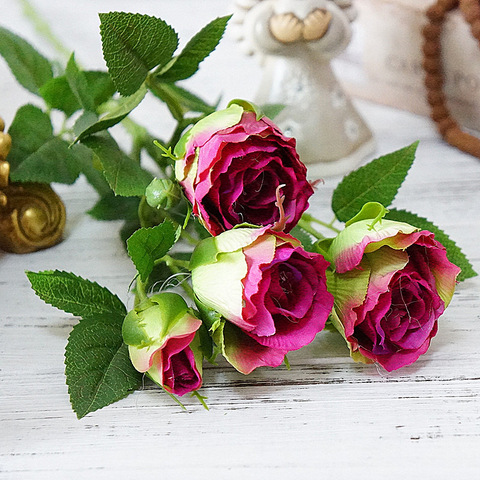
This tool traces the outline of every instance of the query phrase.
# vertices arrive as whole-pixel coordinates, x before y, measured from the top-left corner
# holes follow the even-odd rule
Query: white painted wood
[[[203,392],[211,409],[207,413],[195,399],[186,398],[187,412],[181,411],[171,399],[151,384],[118,403],[77,420],[70,407],[63,372],[63,351],[75,319],[42,303],[30,290],[24,271],[56,268],[71,271],[105,285],[132,305],[127,289],[134,272],[117,236],[119,223],[98,223],[83,213],[95,203],[95,193],[81,180],[75,186],[58,188],[68,210],[67,240],[53,249],[23,256],[0,253],[0,479],[98,479],[156,477],[164,479],[205,478],[377,478],[477,478],[480,465],[480,278],[470,279],[459,286],[450,307],[440,320],[440,330],[427,354],[414,365],[390,374],[352,362],[340,338],[329,333],[320,334],[315,342],[290,356],[291,368],[261,369],[246,377],[221,362],[217,367],[206,365]],[[428,217],[451,234],[480,272],[480,162],[441,143],[429,119],[359,101],[356,105],[372,127],[378,142],[379,155],[421,139],[417,160],[394,204]],[[136,9],[165,17],[186,39],[213,17],[229,11],[226,1],[146,0],[134,3],[124,0],[81,1],[39,0],[34,2],[52,23],[55,32],[77,51],[77,58],[85,65],[102,68],[96,11]],[[228,37],[191,85],[210,100],[225,90],[225,102],[231,97],[247,97],[254,91],[257,66],[239,53]],[[0,111],[9,125],[16,108],[30,99],[15,83],[0,60]],[[14,1],[8,0],[9,10],[3,5],[0,23],[35,41],[36,37]],[[319,187],[312,202],[312,212],[330,220],[329,199],[338,178],[332,178]],[[153,99],[137,116],[160,132],[169,126]]]

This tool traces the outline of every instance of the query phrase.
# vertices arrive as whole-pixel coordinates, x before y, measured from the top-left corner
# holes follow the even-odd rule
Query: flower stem
[[[31,23],[39,35],[50,43],[53,48],[62,56],[68,59],[71,53],[54,34],[49,25],[40,15],[38,11],[33,7],[29,0],[20,0],[23,9],[23,13],[25,16]]]
[[[136,298],[135,299],[135,304],[137,305],[143,301],[147,300],[147,296],[145,288],[145,283],[141,280],[140,275],[137,275],[136,281],[135,294]]]
[[[324,222],[316,218],[309,214],[304,213],[302,216],[302,220],[309,223],[316,223],[336,233],[340,233],[341,230],[340,230],[333,226],[334,219],[329,223]],[[304,228],[303,225],[302,228]]]
[[[193,397],[195,396],[207,411],[209,411],[209,408],[205,401],[205,399],[208,397],[205,397],[199,394],[197,390],[196,390],[192,392],[191,395]]]
[[[314,237],[319,240],[322,240],[327,238],[315,229],[313,228],[309,222],[304,220],[302,216],[298,223],[298,226],[309,233]]]
[[[155,261],[155,266],[162,262],[166,264],[168,268],[172,271],[173,274],[184,273],[186,269],[187,271],[189,266],[189,261],[179,260],[167,255]],[[183,289],[188,296],[193,300],[195,299],[195,295],[193,289],[187,282],[184,281],[179,284]]]

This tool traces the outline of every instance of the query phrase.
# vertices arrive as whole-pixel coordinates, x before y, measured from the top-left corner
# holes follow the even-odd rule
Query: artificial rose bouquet
[[[295,139],[286,137],[259,109],[245,101],[234,101],[221,111],[175,83],[192,75],[220,41],[229,17],[215,19],[189,41],[177,55],[178,35],[165,21],[146,15],[113,12],[100,15],[103,52],[109,72],[83,72],[72,56],[62,75],[54,77],[54,65],[11,32],[7,40],[17,44],[19,55],[27,49],[34,64],[42,67],[34,91],[46,101],[46,112],[36,107],[20,108],[10,130],[15,156],[14,180],[72,183],[81,172],[102,197],[89,213],[100,220],[123,219],[122,237],[137,271],[135,279],[135,304],[129,309],[109,290],[71,273],[55,271],[26,272],[34,290],[45,301],[82,319],[73,328],[66,347],[65,369],[71,402],[78,418],[114,402],[142,386],[145,374],[174,398],[192,392],[201,402],[202,364],[205,359],[214,363],[219,353],[240,372],[248,374],[259,367],[288,364],[287,354],[308,344],[326,327],[334,326],[345,339],[354,361],[375,362],[390,371],[413,363],[426,352],[438,328],[439,319],[452,298],[455,282],[477,275],[461,251],[439,228],[420,216],[389,207],[415,158],[416,144],[380,157],[346,176],[334,190],[331,204],[335,219],[329,224],[306,213],[314,187],[295,149]],[[123,121],[149,91],[166,104],[178,124],[168,142],[161,142],[130,118],[126,125],[132,140],[132,152],[124,153],[107,129]],[[66,115],[60,132],[52,135],[51,109]],[[18,79],[25,73],[19,69],[24,60],[14,53],[6,59]],[[65,154],[50,158],[52,140],[69,152],[69,170],[65,170]],[[142,155],[148,155],[158,170],[157,178],[141,166]],[[157,42],[145,42],[145,38],[162,38],[165,48],[158,48]],[[27,128],[33,121],[45,129]],[[174,287],[185,295],[167,290]],[[45,172],[45,162],[53,167]]]
[[[381,204],[369,203],[333,238],[321,240],[307,251],[298,239],[286,232],[296,227],[308,205],[308,200],[313,190],[306,177],[306,169],[300,162],[294,148],[295,141],[284,137],[273,123],[258,114],[256,107],[243,101],[234,101],[226,109],[207,116],[186,133],[176,146],[176,176],[200,221],[212,236],[201,240],[193,252],[188,268],[191,273],[192,296],[216,349],[240,372],[248,374],[259,366],[280,366],[288,353],[309,344],[328,322],[335,326],[346,340],[354,360],[377,363],[389,371],[411,364],[428,349],[431,339],[437,332],[439,317],[450,302],[460,269],[447,259],[445,248],[434,239],[434,234],[406,223],[384,219],[387,211]],[[211,322],[204,311],[214,312],[217,322]],[[238,216],[237,205],[246,214]]]

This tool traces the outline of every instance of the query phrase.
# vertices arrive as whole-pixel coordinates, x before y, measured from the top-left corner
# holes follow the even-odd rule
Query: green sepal
[[[388,210],[381,204],[377,202],[367,202],[357,214],[352,218],[345,223],[345,228],[352,224],[359,221],[372,219],[372,223],[369,225],[369,229],[373,229],[374,225],[383,219],[388,212]]]
[[[262,110],[256,105],[246,100],[240,99],[234,99],[229,102],[227,108],[233,105],[237,105],[243,108],[243,110],[247,112],[251,112],[255,113],[257,121],[258,120],[259,120],[264,116],[265,116]]]

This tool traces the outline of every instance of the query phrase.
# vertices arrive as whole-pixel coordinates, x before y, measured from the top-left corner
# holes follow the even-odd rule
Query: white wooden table
[[[242,478],[376,478],[478,478],[480,467],[480,277],[468,280],[459,286],[428,352],[413,365],[391,374],[352,362],[340,337],[325,332],[303,350],[289,355],[292,368],[260,369],[245,377],[223,362],[216,367],[205,365],[203,394],[208,397],[209,412],[194,399],[186,398],[187,412],[183,411],[166,395],[148,382],[144,389],[111,406],[78,420],[70,407],[64,376],[63,355],[67,337],[76,319],[46,305],[34,295],[23,271],[61,268],[105,285],[131,306],[133,300],[126,290],[135,272],[118,238],[119,222],[99,223],[84,214],[95,202],[96,195],[82,180],[72,187],[57,187],[66,204],[68,219],[66,240],[55,248],[24,256],[0,253],[0,479],[99,479],[152,477],[165,479]],[[462,154],[442,143],[428,119],[380,106],[357,101],[358,107],[371,126],[377,139],[379,155],[421,140],[416,161],[394,204],[426,216],[450,233],[480,272],[480,161]],[[35,4],[53,24],[54,31],[76,52],[81,64],[103,69],[96,11],[135,10],[163,17],[177,29],[184,41],[213,17],[229,12],[229,3],[223,0],[188,1],[146,0],[138,2],[108,0],[90,1],[37,0]],[[253,60],[237,55],[233,41],[227,37],[190,86],[211,101],[222,90],[226,99],[253,95],[258,67]],[[0,60],[0,113],[9,125],[18,106],[34,99],[17,86]],[[48,45],[39,41],[14,0],[3,0],[0,22],[35,43],[48,54]],[[329,197],[339,178],[331,178],[315,194],[311,211],[329,220]],[[151,103],[137,112],[137,118],[159,132],[168,127],[163,110]]]

